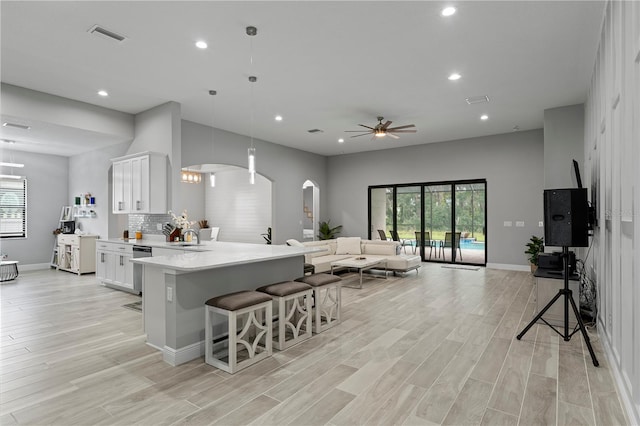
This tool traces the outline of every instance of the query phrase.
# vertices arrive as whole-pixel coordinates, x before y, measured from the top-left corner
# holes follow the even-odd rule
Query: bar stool
[[[314,318],[313,332],[317,334],[339,324],[341,320],[341,278],[334,275],[322,273],[318,273],[296,279],[296,281],[302,282],[309,285],[313,288],[314,304],[315,311]]]
[[[215,367],[232,374],[272,355],[272,298],[264,293],[253,291],[243,291],[224,295],[210,299],[205,302],[205,362]],[[228,335],[219,341],[214,342],[214,326],[220,324],[213,321],[216,314],[226,316],[228,324]],[[239,361],[239,355],[245,355],[245,351],[247,358]],[[219,335],[225,335],[222,330]]]
[[[313,291],[311,286],[302,282],[288,281],[269,285],[258,288],[256,291],[265,293],[271,296],[276,307],[277,311],[277,336],[273,335],[273,346],[279,350],[283,350],[312,337],[312,295]],[[273,321],[276,322],[276,315],[274,312]]]

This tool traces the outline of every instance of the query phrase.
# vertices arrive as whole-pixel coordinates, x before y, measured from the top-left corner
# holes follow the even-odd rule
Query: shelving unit
[[[59,257],[58,248],[58,242],[57,235],[54,234],[54,240],[51,259],[50,264],[51,267],[57,268],[59,260],[58,255]],[[68,206],[63,206],[61,210],[59,221],[58,229],[62,227],[65,221],[69,220],[69,218],[64,216],[68,210]]]
[[[95,210],[96,204],[89,204],[85,205],[74,205],[73,216],[75,218],[96,218],[97,214]]]

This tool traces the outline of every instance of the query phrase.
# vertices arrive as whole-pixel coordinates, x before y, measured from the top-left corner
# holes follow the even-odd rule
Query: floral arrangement
[[[180,228],[185,230],[191,227],[195,222],[189,222],[187,214],[187,210],[185,209],[180,216],[176,216],[171,210],[168,212],[171,216],[172,220],[174,224],[177,228]]]

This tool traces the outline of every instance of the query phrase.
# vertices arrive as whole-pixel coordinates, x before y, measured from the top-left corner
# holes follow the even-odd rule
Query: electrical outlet
[[[516,221],[516,227],[523,227],[525,226],[525,222],[523,221]]]
[[[162,231],[162,225],[161,223],[157,223],[156,225],[156,229],[159,231]]]
[[[167,301],[169,302],[173,302],[173,288],[171,287],[167,287],[166,291],[167,293]]]
[[[504,221],[504,227],[512,227],[512,221]]]
[[[544,225],[543,221],[539,221],[538,224],[539,227],[543,227]]]

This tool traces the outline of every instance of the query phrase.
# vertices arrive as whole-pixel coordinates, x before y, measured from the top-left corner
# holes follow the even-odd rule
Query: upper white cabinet
[[[164,214],[167,210],[167,184],[166,155],[152,152],[146,152],[138,154],[112,159],[113,165],[112,169],[113,175],[113,213],[151,213]]]

